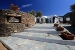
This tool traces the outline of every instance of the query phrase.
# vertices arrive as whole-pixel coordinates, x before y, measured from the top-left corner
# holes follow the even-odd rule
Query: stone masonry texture
[[[1,32],[0,30],[0,36],[6,36],[11,35],[12,32],[19,32],[24,31],[25,28],[29,28],[34,25],[35,25],[35,16],[32,15],[21,11],[19,10],[14,11],[12,10],[7,9],[4,9],[0,10],[0,28]],[[20,17],[21,18],[19,23],[15,22],[12,22],[14,23],[7,21],[10,19],[7,17],[15,17],[13,18],[18,17]],[[12,16],[12,14],[13,14],[13,15]]]

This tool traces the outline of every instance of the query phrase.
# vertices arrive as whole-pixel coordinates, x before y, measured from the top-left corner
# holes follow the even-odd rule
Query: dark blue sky
[[[9,9],[11,7],[9,7],[12,2],[13,4],[18,6],[19,7],[21,11],[25,11],[25,12],[29,11],[34,10],[37,12],[38,11],[42,11],[43,12],[43,16],[47,16],[56,14],[56,15],[60,16],[58,15],[63,15],[67,13],[68,12],[70,12],[70,5],[74,4],[75,2],[75,0],[0,0],[0,9]]]

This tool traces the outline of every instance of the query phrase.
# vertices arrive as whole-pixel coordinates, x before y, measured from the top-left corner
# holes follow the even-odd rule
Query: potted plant
[[[63,27],[59,26],[55,29],[57,29],[57,31],[63,31],[65,29]]]
[[[54,26],[56,27],[60,24],[57,23],[55,23]]]
[[[57,27],[59,27],[57,26],[59,25],[57,21],[55,24],[54,22],[54,26]]]
[[[73,40],[74,38],[74,34],[71,33],[67,31],[63,32],[61,32],[61,35],[65,38],[69,40]]]

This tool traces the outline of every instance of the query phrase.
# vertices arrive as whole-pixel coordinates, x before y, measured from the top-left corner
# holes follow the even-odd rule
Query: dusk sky
[[[21,11],[27,12],[28,11],[35,10],[37,12],[38,11],[42,11],[43,12],[43,16],[47,16],[54,15],[54,14],[60,16],[61,16],[67,13],[68,12],[70,12],[70,5],[74,4],[75,2],[75,0],[0,0],[0,9],[10,9],[10,7],[9,7],[11,3],[18,6],[19,7]]]

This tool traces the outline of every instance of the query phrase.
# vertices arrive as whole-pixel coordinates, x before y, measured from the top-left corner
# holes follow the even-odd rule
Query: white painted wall
[[[70,18],[66,18],[66,21],[70,21]]]

